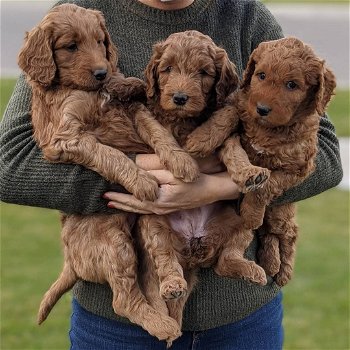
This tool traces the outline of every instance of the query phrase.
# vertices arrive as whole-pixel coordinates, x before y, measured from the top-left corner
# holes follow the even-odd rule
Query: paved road
[[[294,35],[311,44],[319,55],[325,58],[334,71],[337,77],[338,85],[342,87],[349,87],[349,5],[342,5],[267,5],[283,27],[285,35]],[[25,31],[29,30],[40,21],[42,17],[55,2],[50,0],[40,1],[1,1],[1,53],[0,76],[16,76],[19,72],[16,61],[17,54],[22,44]],[[349,139],[341,139],[341,145],[342,159],[346,175],[341,185],[342,188],[350,189],[349,170]]]

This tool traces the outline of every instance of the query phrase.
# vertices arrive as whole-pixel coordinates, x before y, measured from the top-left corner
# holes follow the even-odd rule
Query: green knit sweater
[[[283,36],[281,29],[270,13],[260,2],[247,0],[197,0],[190,6],[185,9],[176,11],[164,11],[151,8],[135,0],[77,0],[72,2],[81,6],[97,9],[103,12],[112,38],[118,47],[120,68],[125,75],[141,77],[151,54],[151,48],[154,43],[165,38],[171,33],[191,29],[195,29],[211,36],[216,43],[225,48],[241,74],[253,49],[262,41],[276,39]],[[45,161],[33,138],[29,112],[31,100],[30,90],[22,75],[18,81],[1,125],[1,200],[18,204],[51,208],[70,213],[80,213],[107,212],[106,203],[100,196],[108,189],[123,190],[116,185],[111,185],[97,174],[80,166],[63,164],[51,164]],[[279,289],[270,279],[266,286],[262,287],[240,280],[219,277],[215,275],[211,269],[202,269],[199,274],[199,282],[185,307],[183,330],[201,330],[215,327],[242,319],[268,302],[278,293]],[[337,139],[334,133],[334,129],[327,117],[321,119],[319,135],[319,151],[317,159],[317,169],[303,184],[289,191],[280,198],[279,202],[288,202],[300,200],[317,194],[338,184],[342,176]],[[96,314],[110,318],[121,319],[112,311],[112,294],[108,285],[101,285],[80,281],[74,288],[74,296],[84,308]],[[247,255],[254,260],[256,247],[255,240],[248,250]]]

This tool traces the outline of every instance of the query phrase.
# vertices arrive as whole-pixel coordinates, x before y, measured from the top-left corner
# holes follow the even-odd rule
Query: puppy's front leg
[[[145,82],[140,79],[134,77],[130,77],[126,78],[123,74],[119,72],[115,72],[110,78],[107,83],[103,86],[102,93],[106,93],[112,101],[115,99],[119,101],[125,102],[131,100],[138,100],[146,98],[145,87]]]
[[[224,141],[228,138],[230,134],[236,130],[238,125],[239,120],[235,106],[228,105],[213,113],[213,115],[204,123],[193,131],[187,138],[184,148],[192,155],[198,157],[206,157],[213,153],[216,149],[222,145]]]
[[[252,192],[246,193],[241,204],[240,212],[245,228],[256,229],[262,225],[266,207],[271,201],[279,196],[288,189],[300,182],[301,178],[297,175],[278,170],[279,171],[272,171],[269,178],[265,183],[264,187]]]
[[[154,149],[155,153],[158,155],[163,166],[171,172],[175,177],[187,182],[192,182],[198,179],[199,175],[199,169],[195,160],[183,149],[179,145],[171,133],[159,123],[145,106],[141,104],[135,104],[135,122],[138,133],[143,140],[145,142]]]
[[[158,193],[158,183],[156,179],[145,171],[136,166],[136,164],[122,152],[109,146],[99,143],[95,136],[89,134],[84,130],[84,126],[76,116],[66,113],[63,117],[60,125],[48,144],[42,147],[46,159],[55,162],[73,163],[82,165],[98,173],[110,182],[120,184],[137,198],[141,200],[156,200]]]
[[[252,165],[249,160],[248,155],[242,147],[240,141],[240,137],[237,135],[233,135],[225,141],[224,145],[219,153],[221,161],[226,165],[228,173],[233,181],[238,185],[240,192],[245,193],[256,190],[264,186],[270,175],[270,170],[260,167]]]

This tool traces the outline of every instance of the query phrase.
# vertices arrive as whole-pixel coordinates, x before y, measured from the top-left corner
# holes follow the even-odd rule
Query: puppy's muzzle
[[[178,92],[173,95],[173,101],[175,104],[180,106],[185,105],[189,98],[185,93]]]
[[[260,116],[264,117],[268,116],[268,115],[271,111],[272,109],[270,107],[260,104],[258,104],[257,107],[257,112]]]
[[[106,78],[107,74],[107,70],[105,69],[100,69],[93,71],[93,74],[96,80],[101,81],[102,81]]]

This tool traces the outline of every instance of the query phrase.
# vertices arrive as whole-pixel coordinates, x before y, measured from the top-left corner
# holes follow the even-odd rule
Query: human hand
[[[220,173],[226,170],[225,166],[221,163],[217,155],[213,154],[204,158],[200,158],[196,159],[201,173],[208,174]],[[145,170],[159,170],[164,169],[160,161],[158,156],[155,154],[138,154],[135,161],[136,165]]]
[[[225,165],[221,162],[217,154],[213,154],[203,158],[196,158],[201,173],[207,174],[211,174],[220,173],[226,171],[226,169]]]
[[[199,179],[192,183],[185,183],[177,179],[167,170],[153,170],[148,172],[156,177],[160,185],[158,197],[154,202],[148,201],[140,201],[130,194],[119,193],[115,192],[109,192],[105,193],[104,198],[109,200],[108,207],[141,214],[153,214],[162,215],[181,210],[194,208],[222,200],[237,199],[239,194],[237,186],[232,181],[227,173],[210,174],[210,175],[201,173]]]

